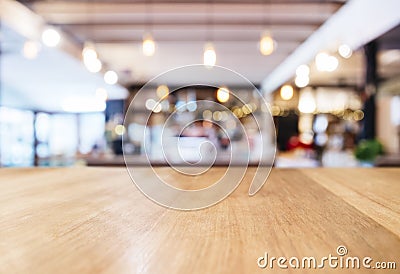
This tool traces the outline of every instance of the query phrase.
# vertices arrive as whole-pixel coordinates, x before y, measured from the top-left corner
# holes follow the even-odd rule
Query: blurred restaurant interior
[[[206,1],[184,0],[156,0],[152,1],[106,0],[1,0],[0,56],[0,167],[89,165],[94,166],[123,166],[125,153],[133,164],[143,165],[144,143],[150,142],[153,164],[166,165],[159,153],[161,129],[172,112],[178,110],[182,121],[189,117],[207,120],[187,128],[183,134],[187,137],[187,157],[196,161],[196,144],[207,139],[223,154],[230,143],[250,143],[251,152],[243,157],[256,157],[262,143],[259,137],[275,142],[256,129],[252,118],[271,112],[275,126],[277,150],[274,167],[345,167],[400,166],[400,1],[350,0],[220,0]],[[181,75],[147,87],[146,93],[127,111],[132,100],[145,83],[165,71],[193,64],[225,67],[247,78],[255,87],[249,88],[229,77],[218,79],[225,84],[219,87],[201,86],[182,86],[191,81],[195,82],[206,75]],[[217,102],[226,108],[195,105],[198,100]],[[229,118],[231,112],[247,130],[247,135],[240,134],[235,120]],[[244,105],[229,94],[232,90],[247,100]],[[222,131],[208,120],[222,122],[227,131]],[[260,93],[268,103],[267,107],[260,102]],[[151,119],[146,120],[145,111],[152,111]],[[226,164],[223,158],[215,164]],[[155,103],[157,98],[162,99],[160,104]]]

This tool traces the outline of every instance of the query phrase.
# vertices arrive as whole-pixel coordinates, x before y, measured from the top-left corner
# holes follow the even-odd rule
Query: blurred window
[[[33,125],[34,115],[32,111],[21,110],[5,107],[0,107],[0,161],[2,166],[28,166],[33,164],[34,155],[33,150],[34,139],[33,134],[34,130]]]
[[[92,151],[96,148],[98,149],[104,146],[103,142],[104,138],[105,122],[105,115],[102,113],[93,113],[89,114],[82,114],[79,116],[80,120],[79,124],[80,128],[79,127],[80,142],[79,151],[84,154],[88,153]]]
[[[49,133],[49,145],[50,155],[55,156],[74,156],[78,146],[78,134],[77,119],[76,115],[72,114],[55,114],[51,116],[51,129]]]

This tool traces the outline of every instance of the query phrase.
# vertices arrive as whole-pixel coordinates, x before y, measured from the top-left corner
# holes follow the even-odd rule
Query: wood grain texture
[[[319,258],[331,254],[336,255],[336,246],[345,245],[349,251],[349,256],[371,257],[376,261],[397,261],[397,269],[400,265],[400,169],[273,169],[268,182],[259,193],[252,197],[247,196],[251,175],[256,169],[250,168],[243,182],[233,194],[217,205],[200,211],[184,212],[167,209],[153,203],[138,191],[123,168],[43,168],[37,169],[0,169],[0,273],[269,273],[277,271],[284,273],[303,273],[316,271],[304,269],[259,269],[256,259],[266,252],[271,256],[301,257],[312,256]],[[221,176],[225,169],[217,167],[210,170],[205,181],[188,180],[187,184],[191,190],[194,184],[205,184]],[[326,267],[319,273],[387,273],[382,270],[333,269]],[[180,177],[167,168],[157,168],[158,173],[178,182]],[[137,168],[137,172],[146,172],[145,168]],[[393,274],[398,270],[387,270]],[[180,181],[179,186],[186,185]]]

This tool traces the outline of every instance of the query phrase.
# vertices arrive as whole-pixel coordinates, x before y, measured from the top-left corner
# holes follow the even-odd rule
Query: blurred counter
[[[88,166],[99,166],[118,167],[125,166],[125,160],[128,165],[137,166],[149,166],[149,161],[152,166],[167,166],[168,162],[164,159],[158,158],[154,158],[149,160],[146,155],[130,155],[125,157],[122,155],[105,155],[103,156],[94,156],[88,157],[84,159]],[[248,161],[245,157],[238,155],[236,157],[232,157],[232,161],[230,162],[231,154],[222,154],[220,153],[216,159],[213,165],[216,166],[228,166],[229,164],[234,166],[239,165],[243,165],[248,162],[249,166],[258,166],[259,161],[255,160],[250,160]],[[269,166],[273,164],[273,161],[264,161],[260,164]],[[188,163],[175,161],[173,164],[176,165],[188,165]]]

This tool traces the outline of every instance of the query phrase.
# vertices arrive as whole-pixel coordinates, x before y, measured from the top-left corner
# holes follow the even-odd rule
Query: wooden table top
[[[388,273],[396,273],[400,267],[400,169],[273,169],[268,181],[254,197],[248,197],[249,176],[245,177],[242,183],[231,196],[214,206],[203,210],[186,212],[167,209],[157,205],[148,199],[136,188],[124,168],[96,168],[79,167],[75,168],[0,169],[0,273],[265,273],[280,270],[275,261],[273,268],[259,268],[257,260],[267,252],[269,257],[299,257],[314,256],[317,260],[330,254],[337,257],[336,248],[341,245],[347,248],[348,254],[342,257],[372,257],[372,266],[376,262],[396,262],[397,270],[388,270]],[[330,268],[327,262],[322,272],[369,273],[386,273],[382,270]],[[222,173],[225,168],[218,167],[211,169],[207,175],[211,178]],[[288,268],[284,272],[295,273],[314,272],[314,270]],[[173,172],[167,168],[157,168],[161,174],[174,177]],[[145,168],[137,168],[136,172],[146,172]],[[255,170],[249,168],[248,176]]]

